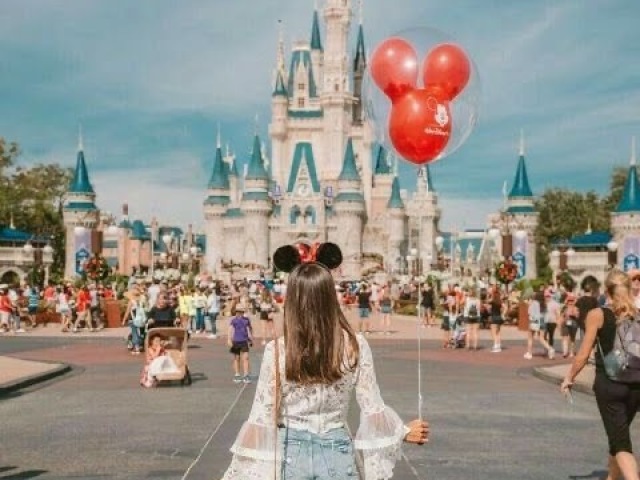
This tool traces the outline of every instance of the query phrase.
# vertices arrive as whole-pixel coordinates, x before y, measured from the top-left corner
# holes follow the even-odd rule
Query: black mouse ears
[[[341,264],[343,259],[341,250],[336,244],[328,242],[326,243],[316,243],[312,245],[301,243],[293,245],[286,245],[278,248],[273,255],[273,262],[275,267],[279,270],[289,273],[296,267],[303,263],[307,263],[316,262],[325,266],[331,270],[338,268]]]

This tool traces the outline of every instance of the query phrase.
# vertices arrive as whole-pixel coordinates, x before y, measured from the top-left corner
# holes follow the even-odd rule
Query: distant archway
[[[4,269],[0,270],[0,284],[15,285],[20,284],[21,279],[25,277],[26,273],[19,269],[15,268]]]

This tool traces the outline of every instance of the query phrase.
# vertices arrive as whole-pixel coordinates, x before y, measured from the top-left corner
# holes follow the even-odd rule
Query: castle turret
[[[360,278],[362,263],[361,257],[363,230],[366,213],[364,196],[362,192],[362,181],[356,165],[352,139],[348,139],[345,151],[344,160],[338,180],[338,192],[334,201],[334,206],[338,228],[335,232],[333,241],[341,247],[344,256],[343,275],[349,278]]]
[[[63,220],[66,232],[65,256],[65,278],[72,278],[80,273],[82,269],[81,264],[94,252],[100,252],[100,245],[92,245],[93,236],[92,232],[99,223],[99,212],[95,204],[96,194],[90,181],[84,155],[83,139],[80,132],[79,137],[76,165],[73,178],[69,186],[63,207]]]
[[[502,240],[510,241],[512,245],[503,246],[502,252],[511,252],[512,257],[519,265],[524,276],[528,278],[536,278],[537,274],[535,239],[535,232],[538,222],[538,215],[534,206],[534,197],[529,184],[525,155],[524,134],[521,130],[518,164],[513,184],[507,198],[505,211],[508,215],[508,221],[507,230],[510,234]],[[512,224],[516,226],[516,230],[512,231]]]
[[[225,237],[224,232],[224,217],[231,202],[230,191],[230,181],[229,176],[230,168],[227,163],[223,161],[220,138],[220,134],[218,132],[218,138],[211,176],[208,185],[207,197],[204,202],[204,208],[206,236],[206,264],[209,271],[216,274],[218,264],[224,250]]]
[[[284,181],[285,172],[282,170],[284,150],[284,142],[286,141],[288,128],[288,93],[286,89],[284,79],[282,74],[278,73],[274,90],[272,96],[272,119],[270,127],[270,133],[272,140],[272,168],[273,176],[276,182],[281,185]]]
[[[358,31],[356,49],[353,64],[353,80],[355,101],[353,105],[353,111],[352,115],[354,124],[361,124],[363,121],[363,106],[362,87],[366,66],[366,56],[364,42],[364,36],[362,18],[362,12],[361,15]]]
[[[384,215],[391,192],[394,175],[390,164],[389,164],[387,151],[380,144],[375,154],[375,162],[373,176],[373,184],[371,196],[371,216],[374,220]]]
[[[401,197],[399,179],[396,174],[393,178],[390,195],[387,202],[388,228],[387,256],[386,260],[389,266],[395,265],[397,260],[403,258],[403,246],[406,236],[406,223],[407,219],[404,202]]]
[[[322,85],[322,80],[321,75],[323,63],[323,50],[320,33],[319,18],[317,8],[314,8],[310,45],[311,51],[311,57],[313,68],[314,78],[316,85]]]
[[[241,257],[245,263],[267,267],[269,262],[270,242],[264,240],[269,238],[269,219],[272,209],[271,200],[269,196],[269,176],[264,164],[260,139],[256,133],[254,138],[252,155],[248,165],[240,208],[244,218],[244,232],[235,240],[244,242]]]
[[[618,244],[618,265],[627,272],[632,268],[640,268],[640,246],[636,240],[640,234],[640,182],[638,178],[636,159],[636,151],[635,138],[633,136],[631,146],[631,154],[629,167],[622,196],[620,201],[615,211],[611,213],[611,229],[614,237],[613,240]]]
[[[416,182],[416,191],[411,201],[408,209],[409,219],[409,244],[418,249],[420,258],[423,266],[422,272],[426,267],[436,256],[436,249],[435,240],[438,235],[438,227],[441,211],[438,205],[438,197],[433,184],[431,173],[429,165],[424,165],[418,170],[418,174]]]

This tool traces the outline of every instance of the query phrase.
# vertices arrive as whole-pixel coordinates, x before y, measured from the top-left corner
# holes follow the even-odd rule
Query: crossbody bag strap
[[[274,480],[277,480],[278,460],[278,430],[281,398],[280,377],[280,352],[278,339],[274,330],[273,339],[274,343],[275,365],[274,399]]]

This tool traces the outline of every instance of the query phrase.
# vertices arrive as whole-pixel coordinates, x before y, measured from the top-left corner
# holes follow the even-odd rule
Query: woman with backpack
[[[533,357],[533,343],[536,338],[544,347],[547,350],[548,358],[553,359],[555,355],[555,351],[541,333],[545,331],[545,319],[547,315],[547,304],[545,298],[545,292],[539,291],[530,302],[528,307],[529,327],[527,339],[527,350],[523,357],[530,361]]]
[[[607,302],[605,307],[593,309],[588,314],[586,320],[586,332],[579,351],[561,386],[561,392],[568,396],[575,380],[587,363],[591,350],[596,346],[596,370],[593,388],[600,413],[608,439],[609,449],[608,475],[606,480],[616,480],[622,477],[626,480],[639,480],[637,463],[633,455],[630,434],[630,427],[640,405],[640,371],[630,367],[625,370],[636,378],[624,382],[619,379],[613,381],[610,377],[616,370],[609,361],[615,344],[620,344],[619,338],[628,338],[627,336],[619,337],[620,329],[626,329],[638,336],[637,317],[638,313],[632,294],[630,278],[620,270],[613,270],[608,276],[605,283]],[[630,338],[633,343],[640,342],[640,338]]]

